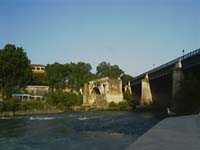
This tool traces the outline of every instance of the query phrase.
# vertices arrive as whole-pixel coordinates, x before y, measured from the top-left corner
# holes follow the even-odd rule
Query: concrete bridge
[[[190,73],[196,74],[200,73],[200,49],[197,49],[187,54],[177,58],[171,61],[156,68],[146,72],[138,76],[137,76],[132,80],[122,84],[124,88],[126,85],[130,85],[135,99],[137,103],[138,104],[143,105],[147,105],[152,103],[153,102],[157,103],[160,105],[170,106],[173,102],[172,101],[173,97],[179,89],[180,87],[180,81],[184,79],[184,75]]]

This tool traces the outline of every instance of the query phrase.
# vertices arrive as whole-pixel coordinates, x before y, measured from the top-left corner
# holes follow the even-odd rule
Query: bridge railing
[[[181,60],[182,61],[187,59],[196,55],[199,55],[200,53],[200,48],[198,49],[197,49],[189,53],[177,58],[162,65],[158,67],[148,71],[136,77],[131,81],[133,81],[137,80],[143,77],[147,74],[150,74],[157,71],[170,66],[173,65],[171,66],[175,65],[175,63],[179,60]]]

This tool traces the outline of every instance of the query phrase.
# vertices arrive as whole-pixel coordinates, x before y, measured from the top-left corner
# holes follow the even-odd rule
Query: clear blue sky
[[[134,76],[153,68],[153,65],[158,66],[183,54],[181,49],[185,49],[186,53],[195,49],[200,48],[200,0],[0,0],[0,48],[4,47],[5,44],[10,43],[25,49],[32,63],[39,63],[44,64],[58,62],[62,63],[83,61],[91,64],[94,71],[97,65],[102,61],[106,61],[112,64],[118,64],[125,72]]]

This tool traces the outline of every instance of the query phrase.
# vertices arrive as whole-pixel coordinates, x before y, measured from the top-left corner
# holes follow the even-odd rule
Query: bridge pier
[[[141,84],[141,97],[140,104],[141,106],[148,105],[152,104],[152,95],[149,81],[148,74],[146,74],[144,79],[142,79]]]
[[[181,87],[181,85],[180,85],[182,80],[184,79],[184,75],[182,69],[182,64],[180,59],[175,65],[175,68],[174,68],[172,76],[173,76],[173,82],[172,86],[173,84],[172,91],[173,89],[172,94],[172,98],[174,98],[179,91]]]

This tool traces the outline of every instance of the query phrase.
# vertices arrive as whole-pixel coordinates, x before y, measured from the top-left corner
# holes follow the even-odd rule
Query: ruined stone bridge
[[[177,58],[171,61],[156,68],[146,72],[138,76],[137,76],[132,80],[125,83],[123,83],[123,88],[124,87],[129,84],[132,90],[134,97],[138,104],[143,105],[147,105],[153,102],[154,101],[162,105],[167,105],[167,106],[171,105],[173,97],[179,89],[180,85],[180,81],[184,78],[184,75],[189,73],[198,74],[200,71],[200,49],[197,49],[183,56]]]
[[[87,106],[104,107],[108,107],[109,103],[114,102],[114,103],[118,103],[124,101],[123,97],[122,88],[122,82],[120,78],[118,79],[111,79],[107,77],[99,79],[96,80],[90,81],[89,82],[84,84],[83,95],[83,105]]]

